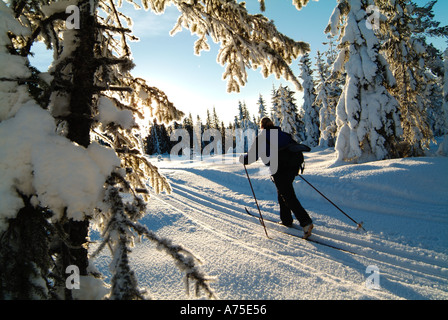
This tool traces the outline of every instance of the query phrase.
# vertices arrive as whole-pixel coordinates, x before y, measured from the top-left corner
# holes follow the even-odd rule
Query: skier
[[[304,232],[304,239],[308,238],[312,233],[313,225],[312,220],[297,198],[293,186],[293,182],[299,169],[299,164],[295,164],[290,162],[291,154],[284,148],[294,142],[290,134],[283,132],[280,128],[275,126],[270,118],[266,117],[261,120],[260,125],[262,130],[246,154],[240,156],[239,161],[245,165],[255,162],[262,154],[261,149],[265,147],[266,158],[262,158],[264,163],[270,167],[271,171],[271,177],[276,187],[278,196],[278,200],[280,208],[280,215],[281,223],[286,226],[291,227],[293,223],[291,211],[293,212]],[[275,148],[270,148],[275,145],[275,141],[270,141],[271,136],[278,136],[277,151],[277,162],[275,168],[273,168],[272,161],[275,154],[271,155],[270,150],[275,151]],[[274,133],[271,134],[271,130],[277,130],[277,135]],[[265,159],[269,159],[269,162],[265,162]],[[262,142],[259,146],[259,139]],[[263,146],[264,140],[266,145]]]

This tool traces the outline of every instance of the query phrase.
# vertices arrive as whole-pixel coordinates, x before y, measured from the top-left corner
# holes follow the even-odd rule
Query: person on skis
[[[260,121],[261,132],[256,138],[246,154],[241,156],[239,161],[245,165],[251,164],[256,161],[261,157],[264,163],[270,167],[271,173],[271,178],[276,186],[280,211],[280,215],[281,223],[286,226],[291,227],[293,223],[292,213],[293,212],[304,232],[304,239],[308,238],[312,233],[313,225],[312,220],[297,198],[293,186],[293,182],[298,172],[299,168],[296,161],[291,161],[294,157],[287,149],[288,146],[295,143],[291,135],[283,131],[274,125],[270,118],[266,117]]]

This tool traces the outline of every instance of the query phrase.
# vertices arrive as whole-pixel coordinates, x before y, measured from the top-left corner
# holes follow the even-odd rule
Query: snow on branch
[[[150,113],[150,117],[157,117],[159,122],[164,122],[168,123],[172,121],[181,119],[184,115],[183,112],[175,108],[174,104],[170,101],[165,93],[161,90],[155,87],[148,85],[144,79],[140,78],[134,78],[130,80],[129,85],[134,88],[133,96],[131,98],[131,102],[135,104],[138,100],[142,106],[142,107],[149,108]]]
[[[298,9],[296,10],[301,10],[302,8],[308,4],[309,0],[293,0],[292,2],[295,6]],[[317,1],[319,0],[315,0],[313,1]]]
[[[220,1],[208,1],[204,0],[191,3],[180,1],[173,1],[181,13],[175,26],[171,31],[172,35],[182,30],[182,27],[188,29],[200,39],[195,44],[195,53],[199,55],[202,50],[209,50],[206,37],[210,36],[215,43],[221,43],[221,47],[217,57],[217,62],[227,66],[222,78],[228,81],[228,92],[239,92],[240,86],[244,86],[247,81],[247,75],[246,68],[261,68],[262,74],[266,77],[270,74],[274,74],[277,78],[282,77],[293,82],[299,91],[303,88],[289,66],[294,59],[310,50],[308,43],[298,42],[284,35],[278,31],[272,21],[261,15],[252,15],[247,12],[245,4],[234,1],[228,1],[224,3]],[[297,4],[302,4],[306,2],[301,1]]]

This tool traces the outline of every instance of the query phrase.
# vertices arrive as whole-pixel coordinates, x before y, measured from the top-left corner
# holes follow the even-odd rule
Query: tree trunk
[[[96,16],[91,14],[90,1],[80,2],[79,8],[80,10],[80,28],[77,33],[79,44],[74,54],[73,67],[73,86],[71,91],[70,106],[70,115],[68,119],[68,133],[67,138],[76,143],[86,148],[90,143],[90,132],[92,121],[93,110],[94,77],[96,69],[94,53],[96,26]],[[63,228],[67,234],[72,247],[68,249],[68,259],[63,259],[64,263],[64,272],[67,265],[71,264],[76,265],[79,269],[81,275],[87,275],[87,268],[88,264],[87,249],[83,246],[87,241],[89,222],[86,217],[84,221],[76,221],[70,220],[64,224]]]

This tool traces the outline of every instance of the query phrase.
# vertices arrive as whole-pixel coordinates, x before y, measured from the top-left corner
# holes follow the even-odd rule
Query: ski
[[[308,241],[313,243],[331,248],[340,251],[348,253],[355,255],[358,255],[355,252],[335,246],[327,243],[321,242],[321,241],[309,238],[305,239],[298,235],[293,234],[285,232],[286,231],[275,230],[275,231],[291,236],[301,239],[304,241]],[[245,207],[245,210],[247,214],[251,216],[259,219],[260,218],[256,215],[252,213]],[[265,218],[263,219],[272,223],[278,224],[280,224],[275,221],[268,219]],[[292,227],[298,230],[301,230],[295,226]]]

